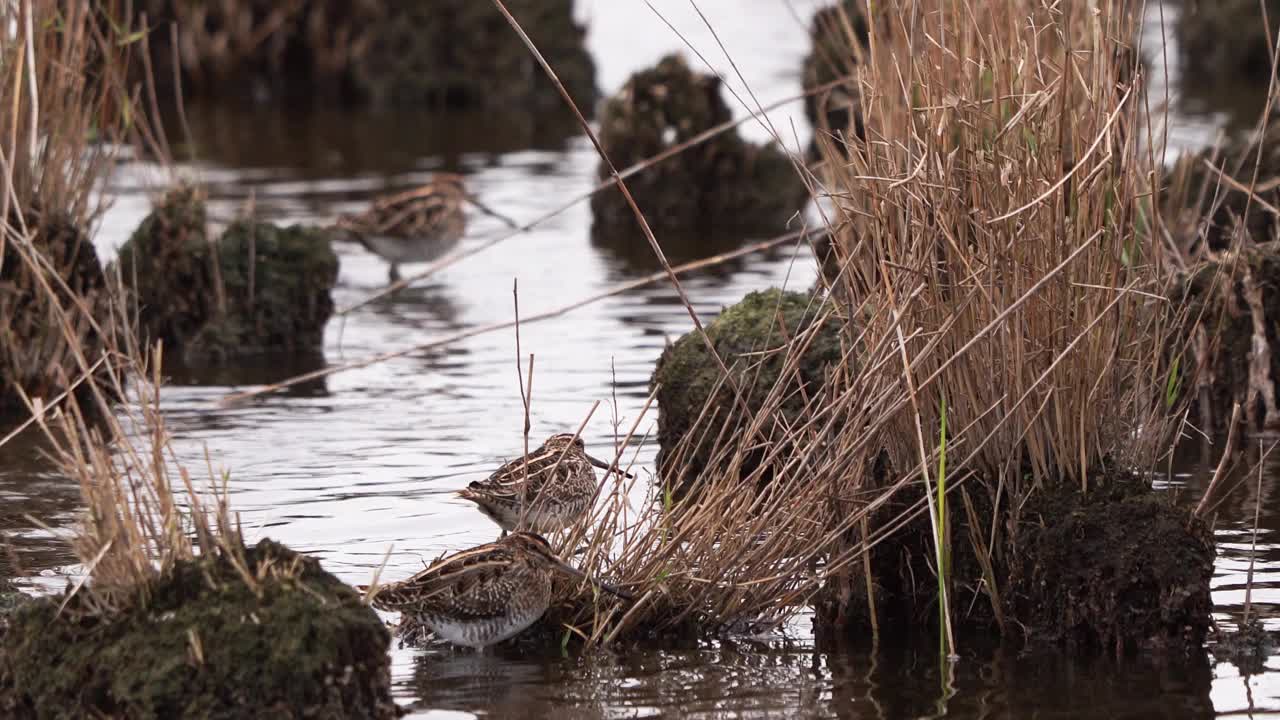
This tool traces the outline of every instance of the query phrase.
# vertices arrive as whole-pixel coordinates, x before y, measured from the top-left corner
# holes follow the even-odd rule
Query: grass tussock
[[[123,20],[126,3],[62,1],[5,3],[0,9],[0,69],[0,169],[3,173],[0,196],[0,377],[9,396],[30,410],[29,422],[44,429],[51,454],[66,475],[79,481],[86,510],[83,526],[72,542],[93,581],[86,595],[88,607],[104,610],[120,607],[176,562],[194,557],[196,547],[232,549],[238,537],[220,494],[206,511],[186,469],[176,463],[159,406],[159,357],[151,374],[120,295],[105,278],[87,235],[101,208],[100,186],[126,140],[153,143],[139,89],[132,92],[125,80],[138,37]]]
[[[836,239],[834,270],[812,302],[816,313],[842,330],[842,356],[819,389],[792,381],[819,324],[800,334],[780,323],[756,351],[728,368],[721,381],[739,401],[707,409],[684,438],[686,449],[713,438],[715,461],[685,470],[697,476],[698,491],[683,498],[659,496],[637,514],[614,493],[587,534],[589,569],[641,595],[631,607],[586,603],[562,618],[595,642],[694,625],[703,629],[738,625],[736,620],[784,617],[821,594],[840,610],[857,597],[871,605],[884,582],[869,560],[878,544],[900,541],[904,525],[923,522],[927,556],[912,583],[940,607],[946,650],[961,590],[966,608],[979,598],[1002,623],[1003,553],[1016,552],[1019,509],[1043,487],[1089,489],[1103,467],[1148,468],[1168,445],[1181,402],[1172,355],[1181,315],[1167,308],[1168,252],[1153,236],[1154,152],[1138,143],[1145,109],[1134,49],[1139,8],[1128,2],[1072,3],[894,0],[877,4],[866,51],[848,52],[865,119],[865,137],[822,137],[821,213]],[[755,371],[765,359],[783,362],[782,378],[760,394]],[[953,550],[962,546],[970,563],[963,589],[952,576]]]
[[[99,189],[126,134],[141,127],[136,99],[122,81],[131,50],[128,27],[113,22],[122,4],[63,0],[5,3],[0,11],[0,138],[0,411],[21,409],[23,394],[50,400],[70,390],[107,347],[120,319],[109,317],[105,279],[88,233],[100,209]]]

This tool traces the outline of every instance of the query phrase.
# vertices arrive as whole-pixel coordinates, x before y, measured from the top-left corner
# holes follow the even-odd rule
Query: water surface
[[[767,642],[714,642],[614,654],[522,656],[400,649],[393,653],[396,697],[422,718],[797,717],[1231,717],[1280,711],[1280,656],[1244,675],[1234,665],[1201,658],[1167,664],[1149,658],[1081,660],[1057,653],[1027,655],[966,642],[956,665],[940,669],[930,638],[872,653],[865,638],[819,645],[804,614]],[[173,377],[163,399],[177,444],[192,459],[208,448],[216,464],[232,471],[233,502],[251,537],[270,536],[321,558],[326,567],[352,583],[365,581],[394,545],[384,578],[407,576],[440,552],[494,539],[495,527],[451,493],[519,452],[523,422],[513,334],[507,330],[338,375],[231,410],[215,406],[229,392],[287,376],[305,367],[264,366]],[[199,158],[183,166],[208,186],[212,217],[223,222],[248,209],[272,221],[322,223],[380,193],[421,182],[439,168],[463,171],[485,203],[525,221],[592,187],[597,159],[585,138],[569,133],[536,132],[485,116],[256,110],[192,107],[192,145]],[[655,269],[650,250],[630,237],[590,236],[590,212],[584,204],[438,274],[425,284],[331,322],[326,339],[327,361],[338,362],[421,344],[460,330],[513,318],[512,287],[518,281],[521,313],[526,316],[580,299]],[[689,318],[669,285],[656,284],[520,330],[522,350],[537,356],[531,418],[534,438],[576,428],[599,401],[584,435],[599,455],[607,454],[616,423],[629,428],[644,402],[652,365],[666,342],[689,329]],[[0,526],[33,593],[57,589],[80,570],[58,536],[76,516],[79,491],[39,457],[34,441],[6,447],[0,463]],[[796,93],[812,3],[771,0],[704,0],[700,4],[762,103]],[[598,0],[580,4],[605,92],[682,42],[642,2]],[[808,249],[786,247],[686,277],[684,285],[698,313],[707,319],[749,291],[774,286],[807,289],[815,275]],[[1220,556],[1213,585],[1218,617],[1227,624],[1241,614],[1252,537],[1253,493],[1243,490],[1224,507],[1217,525]],[[109,259],[145,214],[165,175],[145,163],[122,164],[107,189],[113,203],[96,236],[99,253]],[[1252,601],[1268,616],[1280,596],[1280,507],[1269,491],[1275,473],[1265,483]],[[355,245],[341,245],[337,305],[350,305],[382,286],[387,267]],[[1191,147],[1210,140],[1227,116],[1177,99],[1172,144]],[[723,73],[733,73],[714,39],[686,2],[654,3]],[[699,258],[739,241],[660,238],[676,259]],[[808,140],[804,117],[797,104],[772,115],[775,126]],[[1163,484],[1193,497],[1203,485],[1205,472],[1193,466]],[[499,221],[475,215],[465,248],[505,231]],[[768,135],[754,122],[744,129],[755,140]],[[639,464],[651,464],[653,448],[645,448]]]

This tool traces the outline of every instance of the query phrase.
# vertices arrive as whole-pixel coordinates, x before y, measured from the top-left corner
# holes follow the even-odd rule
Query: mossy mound
[[[1173,294],[1174,307],[1186,307],[1191,322],[1190,362],[1185,363],[1183,387],[1197,403],[1209,403],[1198,408],[1200,416],[1209,426],[1206,431],[1225,430],[1235,403],[1241,404],[1246,422],[1255,429],[1280,429],[1280,402],[1277,398],[1277,382],[1280,378],[1280,348],[1277,344],[1280,325],[1280,244],[1269,242],[1224,253],[1216,260],[1199,263],[1191,268]],[[1192,388],[1192,377],[1198,384]]]
[[[1170,502],[1168,497],[1150,491],[1139,484],[1117,483],[1083,495],[1070,487],[1035,493],[1021,517],[1016,546],[1009,555],[1012,566],[1005,600],[1010,614],[1034,636],[1115,650],[1161,647],[1199,647],[1210,630],[1212,606],[1210,590],[1215,552],[1211,533],[1206,524]]]
[[[488,109],[508,113],[531,114],[566,110],[558,92],[516,34],[492,3],[469,0],[431,0],[427,2],[350,2],[346,0],[304,0],[282,8],[280,3],[254,0],[227,5],[196,0],[148,0],[135,4],[137,14],[146,13],[151,28],[176,23],[180,52],[175,55],[168,32],[154,33],[149,47],[161,90],[174,95],[172,61],[180,57],[184,90],[189,94],[222,100],[322,104]],[[546,57],[582,110],[589,115],[598,99],[594,63],[584,47],[584,28],[573,20],[573,0],[511,0],[505,4]]]
[[[194,187],[181,186],[170,191],[144,220],[119,252],[117,262],[125,284],[134,289],[140,329],[151,341],[162,340],[167,348],[182,348],[217,312],[216,288],[210,254],[204,194]]]
[[[12,627],[0,641],[0,711],[8,717],[251,718],[394,718],[398,715],[390,696],[389,633],[374,612],[363,604],[355,591],[321,568],[319,562],[267,540],[243,551],[243,562],[255,584],[250,587],[228,558],[220,556],[181,562],[153,586],[138,605],[103,618],[88,607],[82,595],[73,596],[61,614],[57,610],[64,596],[27,603],[14,617]]]
[[[721,234],[731,229],[761,236],[776,235],[807,202],[808,192],[786,155],[776,145],[754,145],[732,130],[655,165],[625,181],[650,226],[658,233],[703,231]],[[719,78],[693,72],[678,54],[664,57],[655,67],[635,73],[615,96],[606,101],[600,119],[599,140],[615,167],[621,169],[687,141],[732,117],[721,95]],[[616,236],[630,242],[640,233],[635,216],[619,190],[613,189],[592,196],[593,236]],[[596,173],[602,181],[610,176],[603,162]]]
[[[688,332],[661,354],[651,380],[651,387],[657,387],[659,459],[659,473],[665,482],[680,488],[688,483],[711,462],[716,438],[715,431],[690,439],[691,446],[685,450],[683,467],[676,467],[677,447],[692,430],[706,406],[709,413],[717,413],[716,428],[723,425],[739,412],[730,386],[721,383],[722,372],[698,332]],[[743,300],[727,309],[704,328],[718,355],[732,371],[748,408],[757,413],[779,379],[786,360],[786,352],[765,352],[783,347],[788,339],[809,331],[818,317],[818,301],[810,295],[773,289],[748,294]],[[802,413],[805,397],[813,398],[825,382],[828,367],[839,362],[842,356],[840,332],[834,322],[823,324],[800,361],[797,377],[789,378],[780,415],[771,421],[786,424]],[[741,467],[744,474],[752,472],[760,462],[759,457]]]
[[[1204,0],[1182,4],[1174,29],[1184,74],[1222,80],[1244,76],[1261,85],[1264,94],[1271,67],[1271,55],[1268,45],[1268,30],[1258,0]],[[1280,14],[1280,0],[1266,0],[1266,13],[1272,24]]]
[[[858,64],[860,54],[854,51],[855,45],[862,55],[869,51],[869,26],[864,12],[865,4],[859,0],[843,0],[840,4],[820,9],[813,17],[809,30],[811,49],[803,64],[803,84],[806,91],[829,84],[850,73]],[[851,79],[831,89],[807,96],[805,100],[805,114],[817,133],[825,133],[861,138],[865,137],[859,85],[857,79]]]
[[[181,188],[169,193],[120,250],[121,276],[134,293],[142,332],[148,341],[162,340],[172,355],[188,366],[207,367],[262,356],[319,354],[323,341],[323,329],[334,308],[330,292],[336,281],[339,263],[325,231],[301,226],[283,228],[264,222],[239,221],[229,226],[213,246],[206,240],[204,199],[193,189]]]
[[[45,259],[57,278],[32,272],[28,263],[22,259],[14,241],[4,242],[0,263],[0,413],[27,410],[20,394],[49,401],[73,385],[81,372],[75,352],[82,352],[91,363],[99,354],[104,341],[90,321],[91,317],[100,319],[105,302],[105,277],[93,246],[80,228],[67,217],[33,210],[20,218],[33,231],[31,248]],[[75,343],[69,342],[63,330],[63,313],[71,322]],[[21,227],[17,214],[9,221],[13,227]],[[57,296],[57,304],[53,302],[44,284]]]
[[[296,225],[283,228],[269,223],[241,221],[228,227],[218,242],[219,267],[227,301],[227,313],[212,318],[190,342],[184,353],[187,364],[220,364],[236,357],[259,356],[282,352],[291,355],[318,352],[323,344],[324,326],[334,310],[331,291],[337,279],[338,261],[326,234],[321,230]]]

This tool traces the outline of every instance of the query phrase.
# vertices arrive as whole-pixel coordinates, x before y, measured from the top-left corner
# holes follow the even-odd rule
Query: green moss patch
[[[808,294],[775,290],[749,293],[742,301],[728,308],[705,328],[720,358],[734,372],[748,408],[756,413],[779,379],[786,361],[784,352],[765,352],[783,347],[788,340],[808,331],[818,318],[818,300]],[[695,427],[696,420],[710,400],[710,412],[720,416],[717,428],[736,412],[733,391],[720,382],[722,371],[696,331],[686,334],[662,353],[650,382],[657,387],[659,458],[659,471],[665,481],[681,485],[693,479],[710,461],[716,434],[712,433],[691,439],[684,476],[676,476],[680,469],[673,465],[676,447]],[[781,416],[775,422],[794,420],[803,410],[805,397],[813,397],[825,383],[827,368],[842,358],[839,330],[834,323],[824,325],[810,344],[799,366],[798,377],[788,378]],[[754,465],[743,467],[744,474],[753,471]]]
[[[390,698],[389,633],[373,611],[363,604],[355,591],[321,568],[319,562],[266,540],[244,551],[244,565],[255,579],[252,588],[227,558],[218,556],[180,563],[150,588],[134,607],[103,617],[88,606],[83,595],[74,596],[60,615],[58,607],[65,597],[49,598],[27,604],[15,615],[11,629],[0,640],[0,712],[7,716],[41,718],[104,716],[138,718],[393,718],[398,715]]]

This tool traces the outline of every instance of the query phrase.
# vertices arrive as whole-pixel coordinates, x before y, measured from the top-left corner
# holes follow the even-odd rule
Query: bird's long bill
[[[615,470],[620,475],[629,479],[634,477],[631,473],[622,471],[621,469],[592,456],[588,454],[586,456],[589,462],[596,467],[606,470]]]
[[[473,195],[467,193],[466,200],[479,210],[502,221],[514,230],[519,230],[521,225],[508,216],[494,210],[481,202]]]
[[[634,595],[607,583],[589,577],[585,573],[562,562],[557,562],[558,569],[572,576],[586,580],[601,589],[625,600],[632,601],[635,599]]]

